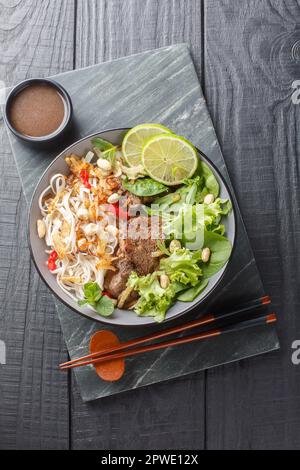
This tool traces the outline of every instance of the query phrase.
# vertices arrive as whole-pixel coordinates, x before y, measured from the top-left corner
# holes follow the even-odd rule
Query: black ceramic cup
[[[66,133],[70,130],[73,114],[73,108],[71,98],[65,89],[59,84],[53,80],[41,78],[35,78],[23,81],[14,87],[10,92],[7,98],[4,109],[4,121],[11,132],[19,139],[34,146],[39,146],[44,148],[52,144],[56,143],[65,136]],[[10,119],[10,111],[12,103],[17,94],[19,93],[27,87],[34,84],[42,84],[49,85],[57,90],[63,100],[65,109],[65,116],[60,126],[55,131],[48,135],[35,137],[23,134],[16,129],[14,127]]]

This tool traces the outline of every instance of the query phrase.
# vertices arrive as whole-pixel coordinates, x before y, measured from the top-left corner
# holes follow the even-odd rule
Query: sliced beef
[[[139,206],[143,204],[147,205],[148,204],[152,204],[150,203],[154,202],[157,197],[158,196],[137,196],[133,194],[128,191],[126,191],[124,195],[122,195],[127,197],[127,206],[129,207],[133,206],[134,207]],[[164,195],[163,193],[162,196]]]
[[[124,253],[125,257],[129,259],[134,266],[134,270],[140,275],[146,275],[156,270],[159,265],[159,258],[151,256],[153,252],[157,251],[157,239],[162,240],[160,222],[156,219],[152,217],[152,227],[151,225],[151,221],[150,217],[140,216],[129,220],[127,227],[127,234],[126,238],[120,238],[120,252]]]
[[[128,207],[133,206],[137,206],[141,204],[142,202],[141,198],[127,191],[126,191],[125,195],[127,199],[127,205]]]
[[[128,212],[129,217],[135,217],[139,215],[142,209],[142,201],[139,197],[132,194],[127,191],[123,194],[121,201],[120,199],[120,206],[124,211]]]
[[[127,280],[131,272],[134,271],[134,266],[128,258],[121,255],[114,263],[115,268],[116,267],[117,271],[108,271],[105,277],[105,281],[104,286],[105,290],[114,298],[118,298],[123,291],[126,287]]]
[[[139,275],[146,275],[158,269],[159,265],[159,258],[151,256],[153,252],[157,251],[157,237],[162,241],[161,230],[161,226],[158,220],[153,219],[151,229],[150,217],[140,216],[135,218],[130,219],[127,226],[127,232],[121,234],[117,254],[118,259],[113,263],[118,271],[110,271],[106,274],[105,281],[105,288],[113,298],[118,298],[125,289],[128,278],[133,270]],[[126,307],[137,297],[134,291],[127,300]],[[151,239],[151,232],[155,238]]]
[[[120,254],[119,258],[115,261],[114,265],[117,269],[117,271],[108,271],[105,277],[104,288],[113,298],[118,299],[122,293],[126,288],[127,280],[133,270],[134,272],[134,265],[130,261],[130,260],[121,254]],[[138,298],[138,292],[132,291],[126,300],[124,307],[126,308],[131,306]]]

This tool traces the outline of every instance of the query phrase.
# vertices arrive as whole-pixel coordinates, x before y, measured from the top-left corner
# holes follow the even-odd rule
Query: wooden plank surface
[[[155,385],[89,404],[83,404],[73,380],[72,421],[72,447],[76,449],[155,449],[202,448],[204,444],[204,374],[198,374],[193,377]],[[192,44],[194,58],[199,68],[201,61],[201,2],[194,0],[139,1],[139,0],[92,1],[78,0],[76,39],[76,68],[138,52],[175,43],[188,42]]]
[[[282,348],[281,352],[209,371],[207,377],[207,447],[223,449],[274,449],[300,448],[300,407],[299,403],[300,387],[300,368],[291,364],[291,343],[300,337],[299,244],[300,224],[299,220],[300,200],[299,171],[300,143],[299,139],[300,121],[300,108],[292,103],[292,81],[299,79],[299,57],[294,45],[300,41],[300,2],[295,0],[282,1],[278,0],[244,0],[237,2],[229,0],[211,0],[205,3],[205,91],[209,107],[225,156],[266,289],[271,296],[279,316],[279,329]]]
[[[185,42],[189,43],[198,73],[200,73],[202,52],[201,41],[201,22],[202,0],[146,0],[142,2],[138,0],[88,0],[78,0],[76,36],[76,67],[82,67],[144,51],[169,45]]]
[[[69,411],[68,378],[57,370],[57,364],[67,357],[58,319],[54,307],[51,295],[40,279],[30,261],[26,232],[27,209],[6,134],[1,119],[0,126],[0,227],[0,306],[0,339],[6,341],[7,353],[7,364],[0,366],[0,448],[7,449],[23,448],[27,449],[68,448],[69,442]],[[8,86],[30,76],[45,76],[73,68],[74,0],[41,0],[27,1],[23,0],[16,2],[5,2],[0,5],[0,77]]]

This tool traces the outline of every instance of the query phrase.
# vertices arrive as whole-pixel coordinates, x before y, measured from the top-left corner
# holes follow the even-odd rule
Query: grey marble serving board
[[[215,163],[232,189],[224,161],[187,45],[180,44],[131,56],[79,70],[56,75],[55,79],[67,89],[74,103],[75,130],[65,143],[51,152],[34,150],[23,144],[10,135],[11,144],[26,198],[29,202],[35,186],[41,174],[57,153],[73,141],[91,133],[117,127],[130,127],[142,122],[160,122],[189,139]],[[278,349],[279,344],[275,328],[271,325],[249,329],[206,341],[146,354],[127,360],[125,376],[117,383],[107,383],[98,378],[92,367],[80,367],[75,372],[83,400],[88,401],[192,373],[216,366]],[[202,306],[184,317],[184,321],[200,316],[209,311],[219,311],[265,294],[240,213],[237,208],[237,240],[231,263],[217,292]],[[55,298],[56,308],[71,359],[87,353],[89,340],[92,334],[99,329],[113,329],[122,340],[135,337],[165,326],[125,328],[109,327],[84,318],[67,308]]]

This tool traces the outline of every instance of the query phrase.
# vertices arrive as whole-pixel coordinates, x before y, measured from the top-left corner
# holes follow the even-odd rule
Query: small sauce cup
[[[21,140],[34,146],[38,145],[44,147],[60,140],[70,128],[73,114],[73,108],[71,99],[68,93],[61,85],[54,81],[49,79],[36,78],[26,80],[14,87],[10,92],[7,98],[4,110],[4,119],[7,126],[14,135]]]

